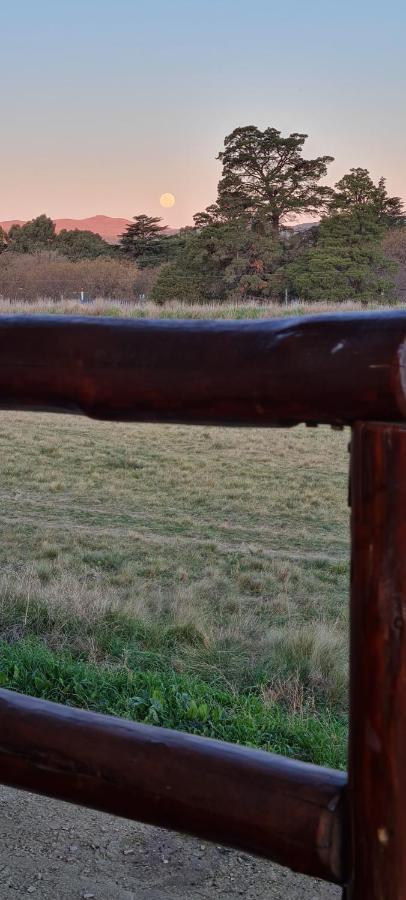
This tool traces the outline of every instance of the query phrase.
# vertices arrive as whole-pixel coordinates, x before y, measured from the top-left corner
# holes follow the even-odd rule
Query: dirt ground
[[[17,791],[0,788],[0,898],[22,897],[28,894],[47,900],[168,900],[197,900],[244,897],[248,900],[330,900],[341,897],[341,892],[334,887],[297,876],[288,871],[246,855],[175,835],[156,828],[147,827]]]

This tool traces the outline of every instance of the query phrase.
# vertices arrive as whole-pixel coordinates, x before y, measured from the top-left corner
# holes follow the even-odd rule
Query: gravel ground
[[[300,877],[286,870],[244,854],[207,844],[158,829],[128,822],[124,820],[6,788],[0,788],[0,819],[2,831],[0,845],[0,898],[22,897],[28,894],[44,900],[165,900],[197,900],[244,897],[249,900],[330,900],[341,897],[340,889],[309,879]]]

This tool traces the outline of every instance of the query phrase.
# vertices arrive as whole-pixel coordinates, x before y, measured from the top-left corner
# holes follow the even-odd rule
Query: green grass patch
[[[127,718],[132,720],[260,748],[322,765],[344,768],[346,761],[346,724],[344,718],[320,711],[314,716],[293,715],[286,712],[276,703],[264,703],[257,695],[230,692],[214,682],[210,683],[194,676],[167,672],[134,671],[126,667],[99,666],[73,658],[69,653],[53,652],[38,639],[30,637],[11,644],[0,642],[0,682],[2,686],[52,701]]]

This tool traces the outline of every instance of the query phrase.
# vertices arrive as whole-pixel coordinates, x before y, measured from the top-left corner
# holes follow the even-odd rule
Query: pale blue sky
[[[225,135],[238,125],[275,126],[284,132],[303,131],[310,135],[305,149],[308,156],[327,153],[336,157],[327,180],[332,183],[353,165],[367,166],[375,178],[385,174],[391,192],[406,196],[406,51],[406,3],[402,0],[324,0],[291,0],[277,3],[272,0],[57,0],[0,0],[2,94],[0,101],[1,140],[0,159],[0,219],[31,217],[44,210],[54,217],[102,214],[131,216],[142,211],[159,215],[159,195],[166,190],[176,194],[177,204],[165,216],[170,225],[190,222],[193,213],[214,200],[220,165],[215,160]]]

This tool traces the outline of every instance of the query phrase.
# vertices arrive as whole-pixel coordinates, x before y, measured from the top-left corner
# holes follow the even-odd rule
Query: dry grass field
[[[196,717],[205,720],[205,684],[238,699],[255,697],[265,710],[273,707],[297,717],[341,717],[346,705],[347,665],[347,596],[348,584],[347,433],[301,427],[290,430],[225,429],[100,423],[74,417],[4,412],[0,414],[1,473],[1,598],[0,615],[4,683],[47,695],[35,667],[50,667],[30,644],[30,660],[21,663],[16,656],[34,640],[40,642],[41,653],[62,654],[105,673],[140,672],[199,679],[203,687]],[[156,696],[147,714],[161,722],[159,691]]]

